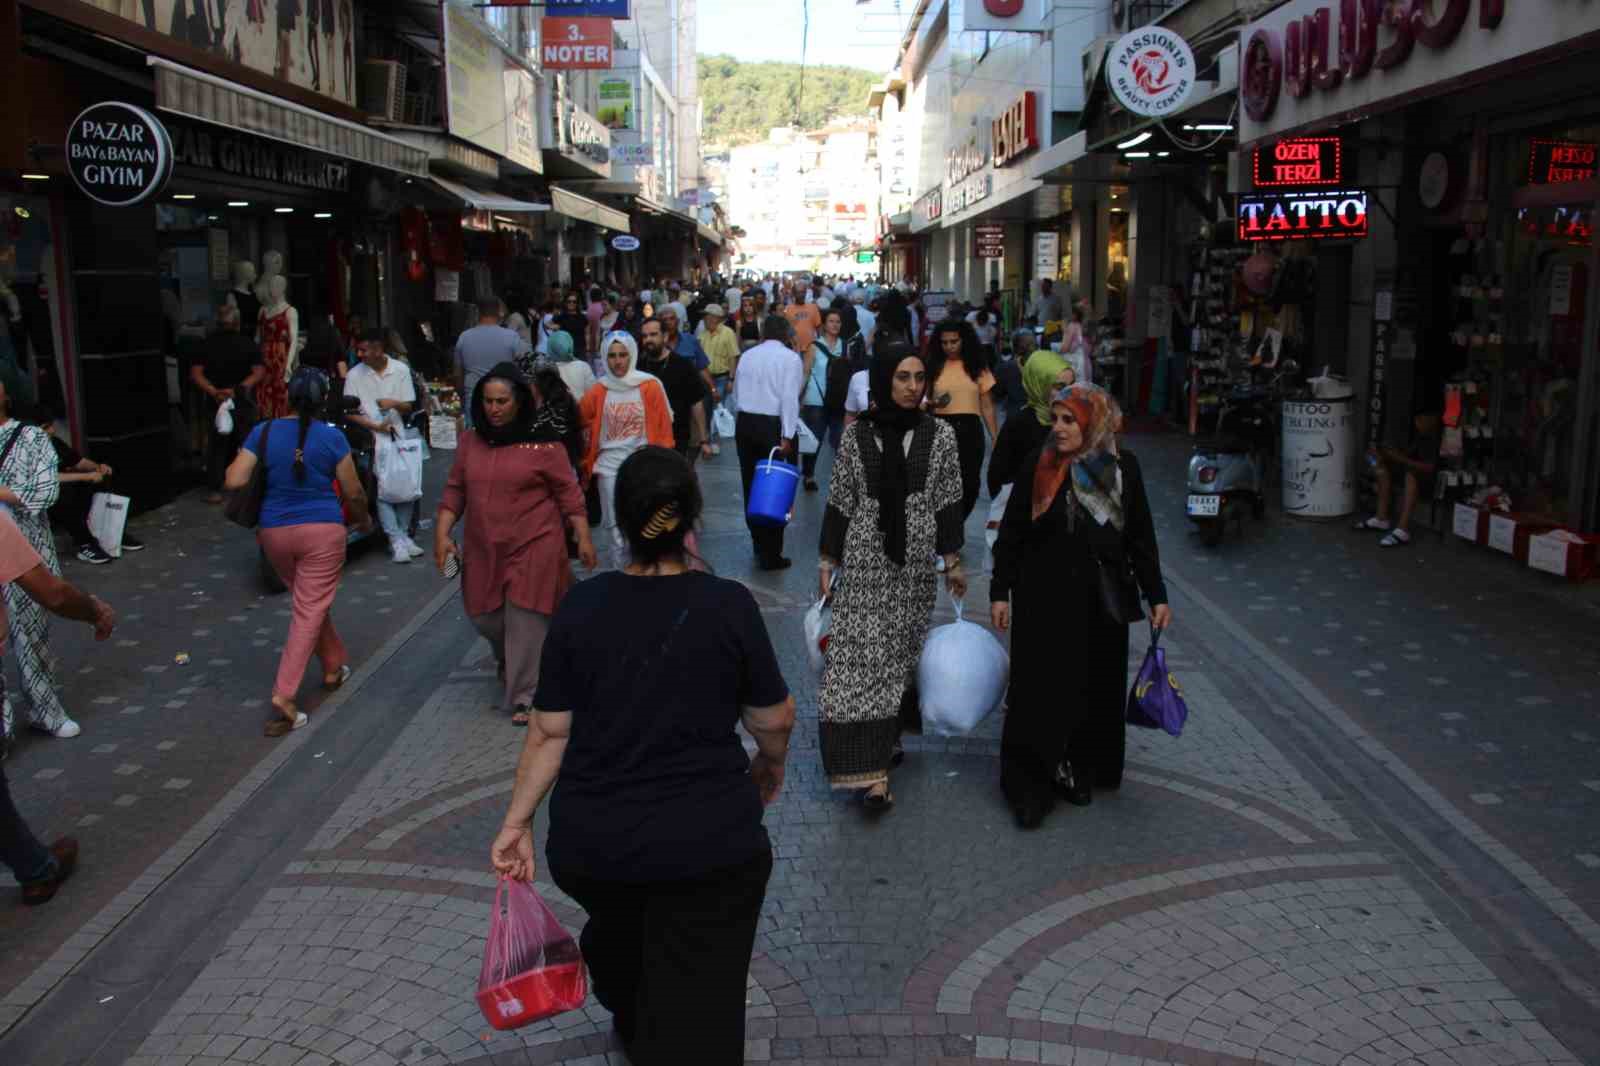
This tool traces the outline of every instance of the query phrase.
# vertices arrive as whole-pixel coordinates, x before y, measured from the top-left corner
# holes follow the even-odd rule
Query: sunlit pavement
[[[1134,438],[1150,482],[1178,618],[1168,656],[1193,711],[1185,736],[1133,735],[1127,784],[1085,809],[1059,807],[1038,832],[1016,829],[997,786],[998,716],[963,741],[910,738],[892,812],[874,821],[825,785],[816,751],[815,692],[801,638],[824,494],[802,497],[788,541],[793,571],[757,573],[743,526],[732,447],[700,467],[710,502],[700,543],[714,567],[754,590],[801,708],[785,793],[766,818],[778,854],[750,975],[747,1060],[820,1063],[1527,1063],[1600,1061],[1600,933],[1594,889],[1600,844],[1591,600],[1466,547],[1421,536],[1409,554],[1389,554],[1343,529],[1273,517],[1211,553],[1187,535],[1181,513],[1182,437]],[[229,663],[194,661],[188,695],[227,722],[188,775],[203,804],[144,769],[156,787],[130,807],[149,812],[151,840],[111,863],[94,858],[48,909],[0,909],[8,949],[49,934],[57,948],[7,954],[5,1063],[208,1064],[621,1063],[599,1005],[511,1033],[490,1032],[473,1001],[492,887],[485,856],[507,800],[520,733],[492,708],[496,681],[452,591],[420,567],[394,567],[376,554],[358,564],[337,609],[341,620],[403,588],[411,619],[374,634],[359,676],[305,730],[277,743],[259,738],[259,715],[230,709],[265,694],[278,632],[241,633]],[[86,715],[83,739],[32,743],[6,764],[24,808],[43,830],[71,829],[85,784],[47,801],[37,769],[133,758],[92,745],[189,743],[198,723],[157,705],[135,715]],[[981,572],[983,503],[969,526],[969,569]],[[131,668],[100,680],[109,696],[148,682]],[[582,915],[549,884],[540,885],[572,928]],[[101,724],[117,716],[132,724],[125,742]],[[129,639],[164,640],[176,621]],[[981,575],[968,600],[987,602]]]

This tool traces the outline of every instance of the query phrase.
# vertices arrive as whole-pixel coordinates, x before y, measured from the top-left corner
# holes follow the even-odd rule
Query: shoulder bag
[[[1145,617],[1134,572],[1125,552],[1117,559],[1109,558],[1095,547],[1091,539],[1089,550],[1095,562],[1101,601],[1108,618],[1116,624],[1130,625]],[[1065,492],[1069,526],[1080,520],[1079,507],[1069,488]]]
[[[273,420],[268,420],[264,423],[260,443],[260,454],[247,485],[233,494],[224,508],[225,516],[231,521],[247,529],[254,529],[260,524],[260,515],[266,490],[268,443]]]

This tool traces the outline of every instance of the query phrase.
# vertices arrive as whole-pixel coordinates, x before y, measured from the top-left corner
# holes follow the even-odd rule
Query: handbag
[[[1109,618],[1118,624],[1130,625],[1145,618],[1135,578],[1130,565],[1126,560],[1112,561],[1096,556],[1101,599]]]
[[[253,470],[249,481],[244,488],[235,492],[225,506],[224,513],[228,520],[247,529],[254,529],[260,524],[260,515],[266,489],[268,444],[272,423],[269,419],[264,425],[260,441],[259,460]]]
[[[1150,647],[1128,697],[1125,719],[1128,724],[1144,728],[1165,730],[1170,736],[1180,736],[1188,715],[1188,710],[1181,687],[1167,668],[1164,653],[1159,644],[1163,631],[1152,628]]]

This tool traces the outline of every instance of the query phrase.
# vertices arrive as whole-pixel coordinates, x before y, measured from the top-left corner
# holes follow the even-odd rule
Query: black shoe
[[[816,492],[820,490],[818,484],[815,480],[807,478],[804,483],[804,489],[808,492]]]
[[[142,541],[130,535],[125,534],[122,539],[121,546],[123,551],[135,552],[143,550],[146,546]]]
[[[104,565],[113,561],[112,557],[104,551],[96,544],[91,543],[82,546],[77,550],[76,558],[80,561],[93,565]]]
[[[896,739],[891,752],[890,761],[891,767],[898,767],[902,765],[905,759],[906,755],[902,742]]]
[[[767,571],[778,571],[788,569],[793,565],[792,560],[786,557],[763,559],[759,564],[760,569]]]
[[[1019,804],[1012,807],[1018,827],[1027,830],[1038,829],[1042,824],[1045,813],[1041,807],[1029,804]]]

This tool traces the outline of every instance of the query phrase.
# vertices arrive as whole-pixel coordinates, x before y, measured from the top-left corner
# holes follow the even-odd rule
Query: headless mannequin
[[[254,284],[257,278],[255,265],[245,259],[232,263],[232,285],[225,302],[238,309],[241,328],[250,335],[254,335],[260,311],[260,301],[254,291]]]
[[[299,348],[303,340],[298,329],[298,311],[287,302],[287,280],[281,273],[267,278],[268,300],[261,310],[262,318],[274,317],[287,311],[288,333],[288,353],[283,374],[284,381],[288,381],[296,368]]]

